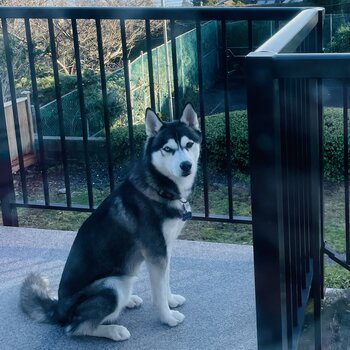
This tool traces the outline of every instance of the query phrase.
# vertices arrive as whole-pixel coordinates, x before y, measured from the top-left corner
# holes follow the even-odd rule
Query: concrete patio
[[[131,339],[122,343],[115,343],[107,339],[85,338],[68,338],[59,326],[35,323],[22,313],[18,306],[19,286],[26,275],[31,271],[39,271],[49,279],[53,289],[57,290],[61,273],[72,242],[75,236],[75,232],[53,231],[24,228],[12,228],[0,226],[0,308],[1,316],[0,339],[0,350],[69,349],[120,349],[124,350],[135,349],[155,350],[217,349],[252,350],[257,348],[255,314],[255,303],[253,269],[253,254],[251,246],[205,243],[201,242],[179,241],[175,247],[172,262],[172,287],[174,292],[184,295],[188,301],[179,309],[186,317],[184,323],[174,329],[161,325],[152,306],[148,277],[145,268],[142,269],[134,291],[143,298],[144,302],[141,308],[136,310],[125,310],[120,319],[120,324],[126,326],[131,334]]]

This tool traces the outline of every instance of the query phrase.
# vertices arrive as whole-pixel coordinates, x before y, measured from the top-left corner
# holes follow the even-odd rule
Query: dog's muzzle
[[[180,167],[182,171],[182,176],[185,177],[190,175],[191,174],[192,164],[192,163],[188,161],[185,161],[180,164]]]

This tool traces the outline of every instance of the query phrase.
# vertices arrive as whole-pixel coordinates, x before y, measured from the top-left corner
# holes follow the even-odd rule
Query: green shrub
[[[231,136],[230,140],[231,150],[231,164],[234,168],[239,170],[244,173],[248,171],[249,157],[248,148],[248,134],[247,115],[246,111],[236,111],[230,113],[230,132]],[[226,131],[225,116],[222,114],[206,117],[206,136],[207,150],[209,165],[219,170],[225,170],[227,166],[226,147]]]
[[[129,132],[128,127],[122,126],[120,127],[116,127],[112,128],[111,133],[112,154],[113,154],[114,161],[118,163],[126,161],[130,158],[131,154],[130,153],[130,149]],[[145,126],[142,124],[134,125],[133,130],[135,153],[136,157],[139,157],[142,151],[144,142],[146,138]]]
[[[219,170],[225,170],[227,165],[226,152],[225,119],[224,114],[219,114],[206,117],[206,139],[207,145],[209,166]],[[234,167],[246,173],[248,167],[248,151],[247,118],[246,111],[237,111],[231,113],[230,123],[231,129],[231,160]],[[125,161],[130,157],[129,140],[129,132],[127,127],[122,126],[120,127],[114,127],[111,132],[111,139],[114,158],[116,162]],[[143,124],[133,126],[136,156],[140,156],[144,142],[146,138],[145,128]]]
[[[324,155],[324,174],[326,179],[331,180],[335,180],[337,181],[341,179],[344,171],[343,169],[344,159],[343,131],[343,113],[342,109],[338,108],[326,108],[324,112],[324,135],[323,139]]]
[[[342,178],[343,170],[343,111],[339,108],[326,108],[324,112],[324,171],[326,179],[337,181]],[[221,114],[206,117],[205,122],[207,150],[208,164],[211,169],[221,171],[225,171],[227,167],[226,148],[226,133],[225,116]],[[230,140],[231,152],[231,165],[236,169],[243,173],[249,173],[249,154],[247,112],[243,110],[241,111],[235,111],[230,113],[230,126],[231,136]],[[130,155],[129,146],[129,136],[127,127],[117,127],[112,130],[112,143],[116,161],[122,161],[127,160]],[[146,135],[144,125],[134,125],[134,131],[135,149],[137,155],[140,155]]]
[[[331,52],[335,52],[339,53],[344,52],[350,52],[350,23],[346,23],[341,25],[336,32],[328,48],[327,47],[327,51]]]
[[[40,105],[44,105],[56,99],[55,88],[55,83],[54,78],[52,74],[48,75],[49,74],[41,75],[39,74],[37,78],[38,90],[38,99]],[[61,96],[66,94],[75,89],[77,84],[76,77],[72,75],[68,75],[60,73],[59,77],[61,92]]]
[[[95,72],[91,70],[85,70],[83,73],[83,89],[85,108],[85,116],[88,121],[90,134],[93,135],[104,129],[104,102],[102,97],[101,82],[100,76]],[[65,128],[66,136],[82,136],[80,115],[79,96],[77,88],[77,77],[73,75],[60,74],[59,77]],[[58,119],[55,88],[55,81],[52,75],[45,74],[38,76],[39,103],[45,105],[41,110],[41,117],[43,118],[44,132],[46,136],[56,136],[59,134],[58,127]],[[109,119],[111,124],[117,121],[124,124],[126,113],[126,106],[124,89],[122,88],[123,78],[120,74],[112,74],[107,78],[106,85],[107,89],[106,100]]]

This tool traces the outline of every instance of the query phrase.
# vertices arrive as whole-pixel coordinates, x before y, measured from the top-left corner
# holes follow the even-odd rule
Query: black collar
[[[157,191],[158,195],[163,198],[169,200],[181,200],[181,196],[180,198],[179,194],[161,189]]]
[[[165,199],[170,200],[179,200],[182,204],[182,210],[183,208],[181,215],[183,221],[186,221],[191,219],[192,217],[192,213],[187,199],[182,198],[177,194],[172,193],[168,191],[163,190],[159,190],[158,192],[157,190],[158,195]]]
[[[188,200],[184,199],[185,198],[180,197],[180,195],[176,193],[164,190],[158,190],[157,192],[159,196],[160,196],[165,199],[170,200],[178,200],[182,203],[184,204],[188,203]]]

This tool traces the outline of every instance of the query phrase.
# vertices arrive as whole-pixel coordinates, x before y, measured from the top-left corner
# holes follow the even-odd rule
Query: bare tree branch
[[[63,19],[54,20],[55,41],[58,57],[58,63],[63,73],[70,74],[75,74],[75,60],[73,46],[73,35],[70,21]],[[101,27],[103,36],[104,58],[104,63],[107,70],[115,70],[121,66],[122,50],[120,35],[119,21],[115,20],[101,20]],[[79,42],[81,53],[81,61],[83,69],[97,69],[99,60],[97,46],[96,25],[94,20],[78,20],[78,28]],[[35,44],[37,54],[50,57],[49,46],[49,37],[46,20],[31,20],[32,37]],[[137,42],[145,38],[144,21],[126,20],[127,43],[128,53],[132,50]],[[67,0],[56,1],[48,0],[4,0],[4,5],[19,6],[54,6],[67,5]],[[14,20],[9,23],[9,32],[21,42],[26,43],[26,39],[24,27],[19,20]],[[83,0],[78,1],[79,6],[124,6],[127,4],[122,0],[100,0],[92,4],[89,1]],[[134,0],[134,6],[143,6],[151,4],[151,0]]]

